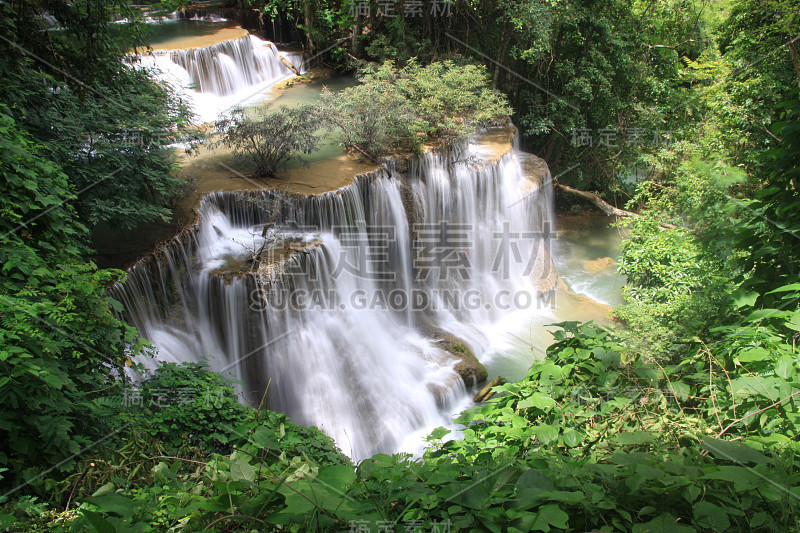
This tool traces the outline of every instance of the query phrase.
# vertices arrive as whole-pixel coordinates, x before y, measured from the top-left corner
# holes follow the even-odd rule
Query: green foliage
[[[645,362],[612,333],[589,324],[564,323],[545,361],[533,366],[524,381],[495,387],[501,396],[462,415],[459,422],[467,425],[461,441],[450,441],[428,454],[427,461],[448,459],[457,473],[482,456],[491,456],[496,471],[487,482],[479,505],[454,506],[462,523],[478,520],[529,530],[536,519],[562,517],[547,524],[555,529],[645,531],[659,524],[667,531],[717,529],[779,531],[795,527],[796,500],[785,493],[800,482],[792,457],[798,445],[782,433],[800,421],[791,413],[799,391],[797,350],[783,338],[772,336],[773,348],[780,348],[790,359],[774,360],[764,350],[758,366],[741,367],[730,356],[734,340],[754,328],[747,326],[719,333],[715,347],[703,347],[678,365],[660,368]],[[757,379],[768,387],[757,391],[755,371],[765,372],[774,377]],[[763,479],[776,480],[775,486],[763,483]],[[755,405],[768,408],[756,413]]]
[[[135,340],[132,330],[119,322],[112,311],[120,305],[106,295],[106,288],[122,276],[119,271],[97,271],[93,264],[83,260],[85,228],[77,221],[67,178],[56,165],[42,157],[43,149],[21,133],[11,117],[3,112],[0,116],[0,168],[4,181],[4,193],[0,197],[0,233],[0,407],[0,463],[10,466],[13,472],[4,481],[19,484],[53,465],[66,470],[74,465],[72,455],[95,439],[104,436],[109,426],[96,402],[116,386],[127,344]],[[131,354],[137,350],[136,344],[130,344]]]
[[[350,71],[368,61],[414,64],[415,57],[427,65],[444,60],[484,62],[493,86],[507,95],[515,111],[513,118],[522,135],[523,146],[546,157],[552,171],[566,183],[611,194],[615,200],[632,193],[641,176],[655,176],[685,157],[719,158],[753,172],[761,168],[757,155],[777,142],[767,129],[776,117],[775,107],[799,81],[800,57],[797,52],[798,17],[792,0],[762,3],[751,0],[728,0],[717,2],[615,0],[600,3],[589,0],[550,1],[546,0],[452,0],[448,14],[432,15],[433,0],[423,2],[424,17],[404,16],[408,4],[393,5],[397,17],[385,12],[388,4],[349,1],[247,0],[267,15],[293,18],[307,33],[310,50],[333,45],[323,53],[324,63]],[[384,92],[362,91],[361,96],[392,111],[398,118],[368,129],[381,117],[346,109],[357,124],[344,134],[345,144],[358,139],[359,127],[381,141],[384,128],[401,135],[436,122],[416,123],[408,108]],[[588,146],[572,137],[585,128],[594,141]],[[421,142],[409,136],[405,149],[415,149]],[[664,134],[678,140],[675,147],[664,143]],[[356,6],[370,9],[354,17]],[[611,135],[601,141],[601,130]]]
[[[294,159],[302,161],[299,154],[310,154],[318,149],[319,141],[316,132],[324,125],[322,111],[315,105],[305,105],[291,108],[284,106],[274,109],[267,107],[251,112],[240,109],[233,111],[231,115],[216,123],[217,129],[223,132],[220,143],[233,149],[235,154],[245,156],[255,164],[257,176],[274,176],[277,171],[284,169],[288,162]]]
[[[675,365],[659,367],[644,361],[613,332],[590,324],[562,323],[546,359],[534,365],[523,381],[497,386],[495,399],[466,411],[457,421],[465,425],[460,440],[442,440],[450,431],[440,428],[429,437],[433,445],[421,462],[404,455],[376,455],[353,468],[340,455],[315,456],[287,451],[293,441],[330,448],[330,441],[318,434],[296,435],[280,414],[269,413],[268,419],[245,422],[230,431],[234,452],[192,460],[162,459],[133,486],[119,481],[105,484],[80,499],[80,515],[72,521],[71,530],[156,531],[178,526],[220,531],[279,528],[293,530],[346,531],[356,523],[373,530],[388,521],[405,530],[448,526],[460,530],[517,531],[691,531],[720,530],[785,531],[797,528],[797,502],[790,494],[800,489],[796,460],[797,443],[784,435],[796,433],[800,419],[795,414],[800,396],[800,355],[786,337],[766,332],[751,319],[742,325],[715,332],[713,344],[696,344],[696,353]]]
[[[765,308],[785,308],[793,304],[791,291],[778,291],[779,286],[792,286],[800,277],[798,262],[800,255],[800,199],[798,195],[798,163],[800,154],[800,102],[795,91],[794,99],[783,106],[783,120],[775,125],[775,130],[784,140],[778,148],[767,154],[768,158],[765,166],[769,176],[764,188],[758,191],[752,200],[742,201],[742,224],[735,234],[736,244],[747,253],[741,260],[740,275],[737,279],[741,284],[739,294],[755,293]]]
[[[722,26],[719,45],[726,58],[733,66],[727,89],[731,96],[732,104],[744,110],[739,121],[729,125],[745,133],[751,141],[745,146],[753,152],[749,156],[751,164],[758,165],[754,158],[765,148],[773,146],[775,139],[770,136],[767,129],[774,120],[776,105],[785,100],[789,89],[800,84],[800,60],[795,39],[800,29],[800,19],[795,1],[779,0],[763,3],[747,0],[736,1],[727,20]]]
[[[217,430],[226,432],[234,452],[222,455],[215,453],[185,461],[175,457],[154,458],[147,461],[152,467],[148,470],[139,470],[141,478],[134,484],[124,482],[121,475],[97,488],[82,499],[79,517],[72,523],[70,531],[129,531],[161,531],[178,526],[190,529],[209,527],[218,531],[228,531],[243,527],[273,529],[278,523],[297,531],[302,523],[311,527],[337,523],[329,517],[347,506],[339,501],[345,487],[355,479],[354,469],[328,438],[316,429],[296,426],[283,415],[266,411],[250,412],[246,420],[235,425],[220,424]]]
[[[358,85],[334,94],[328,91],[323,93],[323,105],[346,146],[356,149],[373,159],[398,150],[418,150],[428,138],[447,141],[474,133],[478,126],[491,124],[505,119],[511,111],[502,95],[491,88],[485,70],[475,65],[457,65],[450,61],[436,62],[423,67],[413,60],[400,69],[389,61],[363,72]]]
[[[232,385],[221,375],[211,371],[201,364],[184,362],[184,363],[163,363],[136,388],[124,391],[123,404],[129,404],[131,420],[145,432],[155,437],[168,449],[177,449],[187,443],[197,448],[218,451],[226,451],[230,428],[241,424],[247,416],[247,408],[239,402]]]
[[[116,227],[129,228],[158,219],[167,220],[170,215],[169,206],[183,190],[183,182],[174,175],[176,158],[168,143],[195,138],[188,128],[189,111],[168,87],[157,83],[148,72],[133,68],[124,61],[128,51],[144,44],[142,23],[113,24],[117,15],[136,21],[142,13],[123,2],[88,1],[75,3],[52,0],[34,5],[28,2],[4,2],[1,8],[0,28],[6,39],[0,41],[0,67],[4,74],[0,83],[4,102],[20,128],[30,133],[37,142],[47,147],[51,159],[62,168],[69,178],[72,190],[80,193],[75,204],[82,222],[90,227],[100,222],[112,222]],[[60,27],[50,29],[41,13],[51,14]]]
[[[642,221],[635,221],[631,226],[631,237],[623,242],[619,271],[628,277],[628,296],[634,300],[646,300],[654,302],[664,302],[697,289],[709,281],[710,270],[708,263],[690,231],[682,228],[677,228],[670,231],[663,231],[656,222],[647,219]]]
[[[689,339],[719,323],[727,279],[722,274],[722,266],[709,252],[697,235],[697,230],[691,231],[684,228],[664,229],[655,220],[661,212],[656,210],[629,224],[630,237],[622,243],[619,271],[628,278],[623,292],[626,304],[614,310],[614,314],[626,324],[625,336],[633,349],[649,358],[661,361],[670,361],[681,355]]]
[[[665,170],[659,177],[640,183],[630,205],[642,215],[624,222],[631,234],[622,244],[619,271],[628,278],[624,292],[626,304],[615,310],[615,315],[624,321],[629,330],[629,342],[652,359],[669,360],[679,357],[688,338],[702,335],[725,318],[722,308],[725,302],[724,294],[733,289],[730,279],[738,269],[736,262],[743,252],[737,251],[730,229],[738,223],[742,202],[739,198],[747,188],[745,172],[718,159],[709,162],[696,154],[690,159],[674,162],[674,168]]]
[[[82,191],[75,205],[81,218],[89,226],[104,222],[129,229],[154,220],[168,220],[171,215],[170,205],[185,191],[185,182],[177,177],[178,155],[168,144],[196,139],[196,135],[188,131],[188,110],[166,85],[157,85],[146,71],[123,68],[108,84],[97,82],[93,88],[106,98],[84,98],[68,85],[50,85],[54,80],[43,79],[43,91],[32,94],[23,104],[26,110],[19,119],[39,141],[50,149],[52,159],[64,169],[75,191]]]
[[[518,106],[518,123],[555,168],[582,161],[586,179],[634,193],[632,203],[643,215],[634,221],[619,267],[628,277],[627,304],[616,311],[627,330],[564,322],[544,360],[534,364],[525,380],[495,387],[495,398],[460,415],[460,438],[446,441],[449,429],[435,429],[424,457],[377,455],[354,467],[318,429],[295,426],[284,415],[240,406],[228,381],[198,365],[163,365],[139,389],[123,388],[123,361],[140,349],[132,332],[115,319],[105,288],[122,276],[86,263],[82,221],[131,225],[167,214],[164,208],[179,190],[167,152],[153,142],[123,148],[118,141],[134,129],[182,135],[186,110],[146,76],[129,70],[117,61],[136,39],[136,25],[120,27],[129,37],[112,36],[111,13],[135,14],[121,3],[47,1],[36,6],[53,13],[66,29],[45,32],[35,10],[26,2],[2,3],[4,34],[47,61],[38,64],[3,42],[4,106],[0,118],[0,168],[6,183],[0,201],[0,463],[0,484],[9,489],[31,480],[0,509],[0,528],[51,531],[272,531],[351,530],[355,524],[396,523],[398,530],[433,529],[443,523],[465,531],[790,531],[798,529],[800,390],[800,243],[799,202],[800,104],[773,107],[796,82],[796,59],[789,41],[798,31],[793,3],[736,1],[716,51],[708,6],[683,2],[454,2],[455,19],[441,24],[376,16],[356,21],[346,13],[349,2],[252,1],[243,4],[302,17],[310,42],[322,47],[347,34],[353,54],[408,63],[386,63],[365,73],[359,86],[326,100],[325,116],[336,121],[344,143],[372,157],[398,150],[415,150],[431,138],[450,140],[509,113],[505,101],[488,87],[502,86]],[[675,128],[681,141],[673,147],[597,147],[583,151],[568,147],[571,128]],[[424,66],[409,58],[456,47],[446,33],[465,39],[470,48],[497,60],[488,70],[443,60]],[[647,183],[617,184],[617,171],[631,165],[646,169]],[[122,413],[112,398],[141,392],[141,407]],[[769,159],[757,160],[754,153],[781,140]],[[284,115],[272,128],[286,127],[297,117]],[[338,47],[326,56],[342,59],[348,52]],[[92,443],[92,456],[71,456]],[[18,495],[34,489],[47,500]],[[780,111],[783,122],[766,131]],[[305,6],[319,8],[307,20]]]

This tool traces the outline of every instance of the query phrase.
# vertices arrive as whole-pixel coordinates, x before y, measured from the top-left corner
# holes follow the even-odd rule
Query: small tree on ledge
[[[323,123],[319,107],[311,105],[306,105],[293,108],[282,106],[278,108],[265,107],[249,113],[242,109],[236,109],[228,116],[216,122],[217,129],[223,133],[219,143],[234,150],[234,154],[246,156],[256,165],[256,177],[272,177],[279,171],[285,169],[290,160],[296,159],[305,163],[299,155],[312,153],[317,150],[320,141],[316,133]]]

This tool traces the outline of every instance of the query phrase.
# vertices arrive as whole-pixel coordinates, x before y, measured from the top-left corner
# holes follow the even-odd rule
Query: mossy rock
[[[458,360],[453,369],[461,378],[464,383],[467,387],[475,387],[485,382],[488,377],[488,372],[484,365],[480,362],[471,350],[466,342],[452,334],[442,331],[433,331],[428,334],[437,341],[437,346],[454,358]]]
[[[455,372],[461,377],[467,387],[477,386],[485,382],[488,377],[488,372],[484,365],[480,363],[476,357],[471,352],[464,355],[459,355],[461,361],[456,364],[454,368]]]

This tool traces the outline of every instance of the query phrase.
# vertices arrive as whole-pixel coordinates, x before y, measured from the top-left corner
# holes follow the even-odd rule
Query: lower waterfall
[[[336,444],[356,461],[377,453],[416,449],[422,436],[470,403],[469,377],[459,365],[468,350],[481,359],[490,343],[490,332],[510,321],[515,313],[535,313],[539,296],[554,287],[555,273],[548,251],[551,213],[549,178],[537,180],[524,177],[516,151],[488,160],[478,144],[466,144],[430,151],[414,158],[406,171],[390,167],[357,177],[352,184],[334,192],[313,196],[295,196],[273,191],[209,194],[202,200],[197,223],[130,269],[127,281],[113,288],[113,294],[124,304],[128,318],[159,351],[159,360],[200,361],[207,357],[211,368],[240,379],[242,396],[257,405],[268,388],[266,407],[285,412],[298,423],[317,426],[336,440]]]

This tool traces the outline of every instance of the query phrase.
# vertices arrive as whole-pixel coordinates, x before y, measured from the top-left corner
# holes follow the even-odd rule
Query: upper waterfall
[[[552,288],[556,276],[546,245],[550,229],[549,182],[526,179],[515,150],[490,161],[475,144],[428,152],[414,159],[407,173],[389,167],[358,177],[351,186],[316,196],[289,196],[273,190],[250,193],[214,193],[203,198],[198,223],[154,255],[131,268],[127,282],[113,289],[142,335],[158,347],[161,359],[195,362],[210,355],[212,369],[235,375],[242,383],[242,392],[257,404],[268,385],[268,408],[284,411],[300,423],[319,426],[356,460],[381,452],[415,449],[423,435],[469,404],[470,395],[456,371],[459,351],[472,350],[481,360],[490,354],[490,332],[513,322],[518,314],[548,313],[537,309],[539,294]],[[457,348],[448,354],[447,342]]]
[[[197,48],[166,50],[158,50],[139,56],[138,63],[143,67],[153,70],[159,78],[169,83],[187,98],[201,122],[213,121],[222,112],[232,107],[250,104],[262,97],[268,87],[295,74],[281,59],[289,63],[298,71],[303,71],[303,58],[301,52],[279,52],[274,44],[251,35],[241,37]]]

